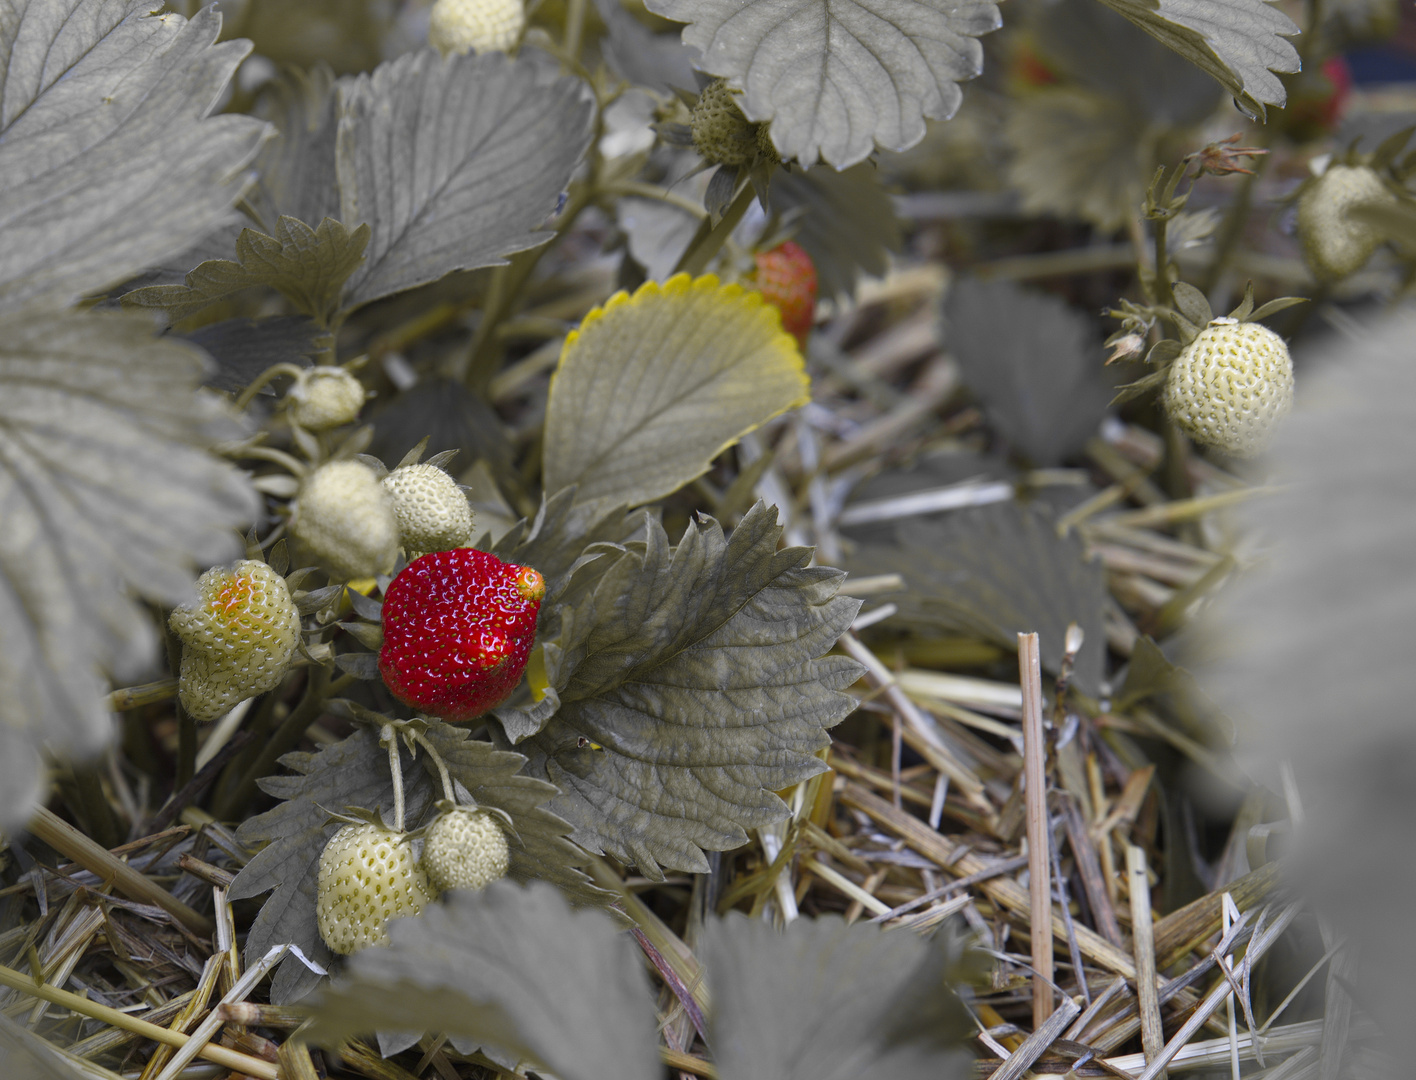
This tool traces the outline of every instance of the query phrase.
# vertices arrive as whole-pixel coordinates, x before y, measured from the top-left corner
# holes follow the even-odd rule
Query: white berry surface
[[[318,468],[306,479],[297,497],[291,529],[292,536],[329,570],[336,579],[349,580],[390,572],[399,548],[399,533],[392,498],[372,469],[358,461],[332,461]]]
[[[1338,280],[1363,267],[1382,241],[1382,232],[1373,225],[1350,215],[1354,208],[1365,203],[1396,203],[1396,198],[1385,186],[1375,171],[1365,166],[1332,165],[1303,191],[1298,208],[1298,228],[1306,260],[1316,277],[1322,280]]]
[[[478,890],[506,875],[509,864],[509,847],[504,831],[490,812],[468,807],[457,807],[442,815],[429,830],[424,846],[423,863],[434,886],[440,891],[448,889]]]
[[[434,465],[415,464],[397,468],[382,480],[391,497],[402,545],[410,556],[471,545],[472,540],[473,514],[466,495],[450,476]]]
[[[283,678],[295,654],[300,632],[298,611],[284,579],[264,562],[243,559],[231,567],[214,567],[203,574],[197,584],[197,602],[173,610],[168,623],[184,645],[179,676],[179,696],[185,710],[197,721],[214,720],[248,697],[273,689]]]
[[[318,863],[317,923],[322,938],[333,952],[346,956],[370,945],[387,943],[386,924],[390,919],[415,915],[436,899],[424,872],[416,863],[411,843],[406,837],[372,824],[345,825],[327,844]]]
[[[321,431],[352,422],[357,418],[366,398],[365,388],[357,378],[342,368],[334,367],[317,367],[304,371],[286,394],[287,416],[291,422],[311,431]]]
[[[470,52],[509,51],[518,42],[526,24],[525,8],[521,0],[437,0],[431,11],[428,40],[430,45],[445,56]]]
[[[1217,320],[1205,329],[1178,356],[1170,370],[1165,393],[1165,406],[1175,423],[1198,442],[1216,447],[1234,456],[1252,456],[1265,448],[1279,420],[1290,410],[1293,397],[1293,374],[1288,348],[1280,336],[1259,324]]]

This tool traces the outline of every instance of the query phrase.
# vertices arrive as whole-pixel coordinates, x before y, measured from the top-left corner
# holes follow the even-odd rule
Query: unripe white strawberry
[[[332,951],[346,956],[370,945],[387,943],[386,923],[391,919],[415,915],[436,898],[423,870],[417,865],[410,840],[403,834],[369,823],[344,826],[328,841],[320,857],[317,881],[317,924],[322,938]]]
[[[450,809],[436,820],[426,835],[422,863],[432,884],[439,892],[449,889],[478,890],[506,875],[509,864],[509,848],[505,833],[492,813],[483,809],[459,806]]]
[[[352,422],[357,418],[366,398],[366,393],[361,381],[342,367],[316,367],[304,370],[286,393],[287,416],[290,421],[310,431],[321,431]]]
[[[1250,456],[1264,449],[1279,419],[1288,412],[1293,400],[1293,374],[1288,348],[1280,336],[1258,323],[1241,323],[1227,318],[1213,320],[1178,356],[1170,369],[1164,398],[1167,411],[1175,423],[1197,441],[1220,448],[1233,456]]]
[[[1395,203],[1397,199],[1374,170],[1366,166],[1332,165],[1306,186],[1299,200],[1297,218],[1299,234],[1306,260],[1315,277],[1324,281],[1338,280],[1361,268],[1384,239],[1380,229],[1349,214],[1352,209],[1365,203]]]
[[[769,137],[762,138],[761,126],[748,120],[741,110],[733,93],[724,79],[717,79],[704,88],[692,110],[690,121],[690,129],[695,150],[707,163],[731,166],[749,165],[759,158],[774,162],[779,159]]]
[[[473,514],[466,495],[447,473],[431,464],[413,464],[400,467],[387,475],[382,482],[392,499],[402,546],[408,552],[410,561],[417,555],[472,545]]]
[[[349,580],[390,572],[399,547],[398,526],[392,498],[372,469],[357,460],[327,462],[311,473],[299,490],[290,532],[336,579]]]
[[[444,56],[472,52],[508,51],[518,43],[526,23],[526,15],[522,0],[437,0],[431,11],[428,42]]]
[[[184,645],[179,676],[179,697],[185,710],[197,721],[215,720],[243,700],[275,688],[288,670],[300,637],[299,613],[284,579],[264,562],[243,559],[230,568],[218,567],[207,570],[197,582],[197,603],[173,610],[168,624]]]

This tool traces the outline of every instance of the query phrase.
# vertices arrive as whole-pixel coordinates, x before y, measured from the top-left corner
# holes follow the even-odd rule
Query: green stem
[[[1155,294],[1157,303],[1170,308],[1174,306],[1174,298],[1168,270],[1167,234],[1168,230],[1168,219],[1163,216],[1154,221],[1155,279]]]
[[[229,456],[271,461],[282,466],[294,476],[301,479],[309,470],[306,465],[291,455],[276,448],[261,446],[241,447],[235,454]]]
[[[252,401],[262,388],[275,378],[285,375],[298,379],[302,373],[300,368],[291,363],[283,362],[272,366],[261,373],[246,387],[236,399],[235,408],[238,412],[244,410]]]
[[[392,724],[385,724],[380,731],[380,740],[387,748],[394,800],[393,814],[394,818],[393,828],[395,832],[402,833],[404,829],[405,809],[403,782],[397,732]]]
[[[580,52],[586,13],[586,0],[569,0],[566,21],[566,27],[565,50],[570,58],[578,60]]]
[[[710,218],[704,218],[693,238],[674,269],[675,274],[685,272],[695,276],[703,273],[709,263],[722,247],[741,220],[756,197],[752,184],[747,183],[743,187],[717,224],[713,224]]]
[[[1301,38],[1299,51],[1302,68],[1307,69],[1321,43],[1320,33],[1324,9],[1324,0],[1309,0],[1307,11],[1307,24]]]
[[[1187,439],[1166,413],[1162,420],[1165,449],[1163,473],[1166,490],[1172,500],[1183,500],[1191,497],[1193,493],[1187,468],[1187,461],[1190,449]]]
[[[219,800],[213,811],[213,816],[220,820],[232,818],[257,791],[256,782],[271,772],[282,755],[295,748],[307,729],[322,713],[327,696],[330,679],[329,671],[323,667],[313,667],[310,672],[305,690],[300,701],[263,746],[256,758],[245,770],[229,795]]]
[[[438,770],[445,798],[449,801],[455,803],[457,802],[455,791],[446,765],[441,756],[430,741],[423,734],[415,732],[414,737],[415,741],[424,748]]]
[[[607,188],[606,194],[614,196],[627,196],[658,201],[679,209],[698,220],[707,216],[702,206],[682,195],[660,188],[655,185],[638,181],[620,181]]]
[[[1211,293],[1224,273],[1242,235],[1250,214],[1255,187],[1269,160],[1268,154],[1253,160],[1253,169],[1242,177],[1239,190],[1226,216],[1215,244],[1215,255],[1199,287],[1201,292]],[[1262,149],[1268,142],[1267,127],[1257,135],[1255,140]]]

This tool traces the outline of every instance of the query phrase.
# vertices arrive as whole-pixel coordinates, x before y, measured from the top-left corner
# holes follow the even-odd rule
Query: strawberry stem
[[[404,832],[404,823],[405,807],[400,754],[398,748],[397,732],[392,724],[386,724],[381,729],[380,742],[387,745],[394,798],[394,818],[393,829],[399,833]]]
[[[423,747],[438,770],[445,798],[455,804],[457,800],[448,769],[445,763],[438,752],[429,740],[421,732],[413,731],[413,738],[417,744]]]
[[[302,369],[291,363],[281,362],[265,370],[243,390],[236,400],[235,409],[239,412],[244,410],[254,399],[257,394],[273,379],[283,376],[298,378],[302,375]]]

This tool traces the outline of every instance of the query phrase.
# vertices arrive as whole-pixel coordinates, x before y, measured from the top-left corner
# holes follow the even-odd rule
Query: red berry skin
[[[538,612],[546,589],[541,575],[533,569],[506,563],[486,552],[466,547],[428,554],[410,563],[389,585],[382,606],[383,643],[379,656],[380,675],[396,698],[426,714],[450,721],[462,721],[481,716],[506,698],[521,679],[534,641]]]
[[[814,312],[817,293],[817,274],[810,256],[795,242],[787,241],[769,250],[756,254],[756,286],[766,301],[780,310],[783,328],[794,336],[803,351],[814,321]]]

